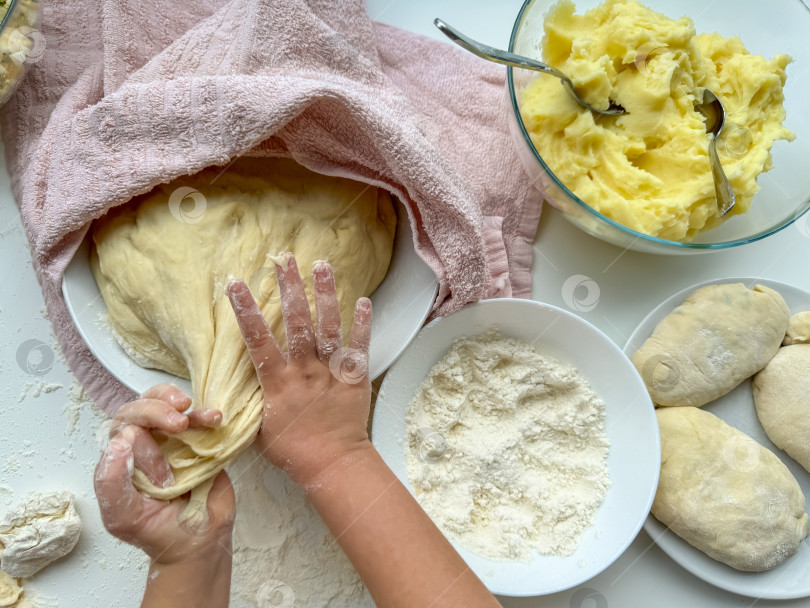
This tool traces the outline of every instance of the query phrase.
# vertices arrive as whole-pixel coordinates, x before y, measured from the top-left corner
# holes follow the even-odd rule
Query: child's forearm
[[[355,451],[337,460],[304,487],[313,504],[364,581],[377,605],[383,608],[401,607],[410,608],[450,606],[481,607],[498,607],[498,603],[464,562],[406,489],[387,466],[370,443],[367,449]]]
[[[180,606],[191,606],[203,608],[227,608],[229,602],[232,559],[229,547],[218,547],[217,554],[208,556],[203,560],[165,564],[154,562],[150,565],[146,588],[141,608],[176,608]]]

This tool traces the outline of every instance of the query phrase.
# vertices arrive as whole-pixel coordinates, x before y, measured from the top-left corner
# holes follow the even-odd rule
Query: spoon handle
[[[434,25],[452,41],[477,56],[496,63],[514,67],[530,69],[543,72],[556,77],[573,86],[569,78],[562,72],[544,63],[521,56],[489,46],[471,39],[437,17],[434,21]]]
[[[719,213],[721,217],[725,215],[734,207],[736,200],[735,195],[720,162],[716,147],[717,139],[716,135],[711,138],[708,148],[709,156]]]

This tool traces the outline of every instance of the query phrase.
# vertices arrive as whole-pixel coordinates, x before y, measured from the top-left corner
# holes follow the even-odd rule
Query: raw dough
[[[46,494],[35,493],[29,496],[24,504],[0,521],[0,543],[3,547],[0,557],[0,569],[13,577],[26,578],[32,576],[47,565],[71,552],[77,543],[82,530],[82,524],[75,507],[73,495],[68,491]]]
[[[180,495],[213,477],[233,457],[252,442],[260,424],[263,396],[224,289],[230,277],[243,278],[249,285],[282,348],[286,347],[273,262],[267,258],[285,250],[294,252],[311,302],[312,296],[311,266],[317,259],[327,259],[334,268],[343,325],[350,328],[356,298],[371,294],[386,274],[392,251],[396,217],[391,199],[385,191],[358,182],[315,174],[289,160],[241,159],[222,175],[220,169],[209,169],[158,187],[147,195],[112,210],[94,225],[91,265],[109,312],[109,320],[121,343],[140,365],[160,369],[191,379],[193,408],[212,407],[224,411],[220,429],[191,430],[169,438],[155,434],[172,467],[176,484],[168,488],[156,488],[139,469],[135,471],[135,485],[155,497],[169,499]]]
[[[18,584],[17,580],[6,573],[7,572],[0,571],[0,607],[7,607],[12,606],[17,602],[23,591],[22,587]]]
[[[786,334],[782,345],[802,344],[806,344],[810,343],[810,311],[806,311],[795,314],[790,318]]]
[[[701,406],[729,392],[741,382],[763,368],[779,348],[788,325],[789,310],[782,296],[772,289],[757,284],[752,290],[739,283],[705,286],[695,291],[656,326],[652,334],[633,356],[633,363],[641,375],[654,402],[661,406]]]
[[[810,470],[810,344],[794,344],[782,347],[768,364],[754,377],[752,382],[755,405],[759,420],[771,441],[802,465],[805,469]]]
[[[743,571],[763,571],[777,566],[797,552],[800,544],[808,535],[808,517],[804,510],[805,499],[796,480],[779,458],[745,434],[708,412],[694,407],[660,409],[656,411],[661,434],[662,462],[659,484],[652,508],[652,514],[679,536],[714,559]]]

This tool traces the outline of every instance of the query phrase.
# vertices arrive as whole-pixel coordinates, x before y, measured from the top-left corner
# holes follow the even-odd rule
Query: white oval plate
[[[711,558],[670,531],[650,514],[643,528],[666,554],[681,566],[699,578],[719,588],[746,596],[764,599],[793,599],[810,595],[810,548],[806,540],[800,547],[798,553],[779,566],[769,571],[757,573],[739,571]],[[702,407],[743,432],[776,454],[787,466],[798,481],[806,497],[810,491],[810,474],[769,440],[758,420],[755,409],[750,378],[726,395]],[[788,304],[791,314],[810,309],[810,294],[793,286],[767,279],[747,278],[726,278],[702,282],[678,292],[663,302],[646,316],[630,337],[624,349],[626,355],[631,356],[651,334],[656,325],[695,290],[706,285],[732,283],[743,283],[749,287],[760,284],[778,291]]]
[[[438,283],[434,274],[414,250],[413,237],[407,212],[400,202],[397,206],[398,221],[391,262],[386,277],[371,296],[374,311],[370,352],[369,372],[372,379],[380,376],[400,354],[416,334],[429,314],[438,291]],[[64,274],[62,288],[69,312],[81,336],[92,353],[111,374],[135,392],[140,393],[157,383],[173,382],[189,394],[191,389],[189,381],[161,371],[139,367],[119,345],[107,321],[107,310],[89,266],[88,259],[89,248],[87,238],[71,261]]]
[[[590,579],[611,564],[636,537],[649,510],[655,493],[660,466],[660,448],[658,430],[652,403],[642,382],[631,363],[618,347],[599,330],[579,317],[553,306],[529,300],[497,299],[472,304],[449,316],[437,319],[423,328],[386,375],[377,398],[372,429],[372,441],[388,465],[413,494],[408,476],[405,415],[411,399],[430,370],[444,355],[455,339],[480,334],[497,325],[503,335],[515,337],[536,345],[538,350],[576,367],[606,404],[606,432],[610,441],[608,467],[612,484],[592,526],[585,531],[577,551],[569,557],[535,555],[531,562],[500,561],[484,558],[453,542],[460,555],[493,593],[511,596],[536,596],[564,590]]]

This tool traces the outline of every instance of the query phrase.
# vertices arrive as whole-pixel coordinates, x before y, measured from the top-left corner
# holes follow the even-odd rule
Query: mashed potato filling
[[[651,10],[633,0],[610,0],[579,16],[572,1],[562,0],[546,15],[542,45],[543,60],[570,75],[578,92],[594,107],[607,108],[612,99],[628,112],[618,117],[595,115],[575,102],[556,78],[541,75],[529,84],[521,96],[521,109],[529,134],[542,158],[567,187],[595,210],[628,227],[646,234],[672,240],[688,240],[700,232],[717,226],[726,218],[747,211],[757,190],[757,175],[772,168],[771,146],[778,139],[791,140],[796,136],[784,126],[783,88],[790,56],[780,53],[770,60],[749,53],[739,38],[725,38],[716,33],[696,35],[694,24],[687,16],[675,20]],[[720,160],[736,195],[736,207],[724,218],[719,217],[709,160],[705,117],[694,108],[701,101],[704,87],[713,91],[725,105],[726,123],[717,144]]]

